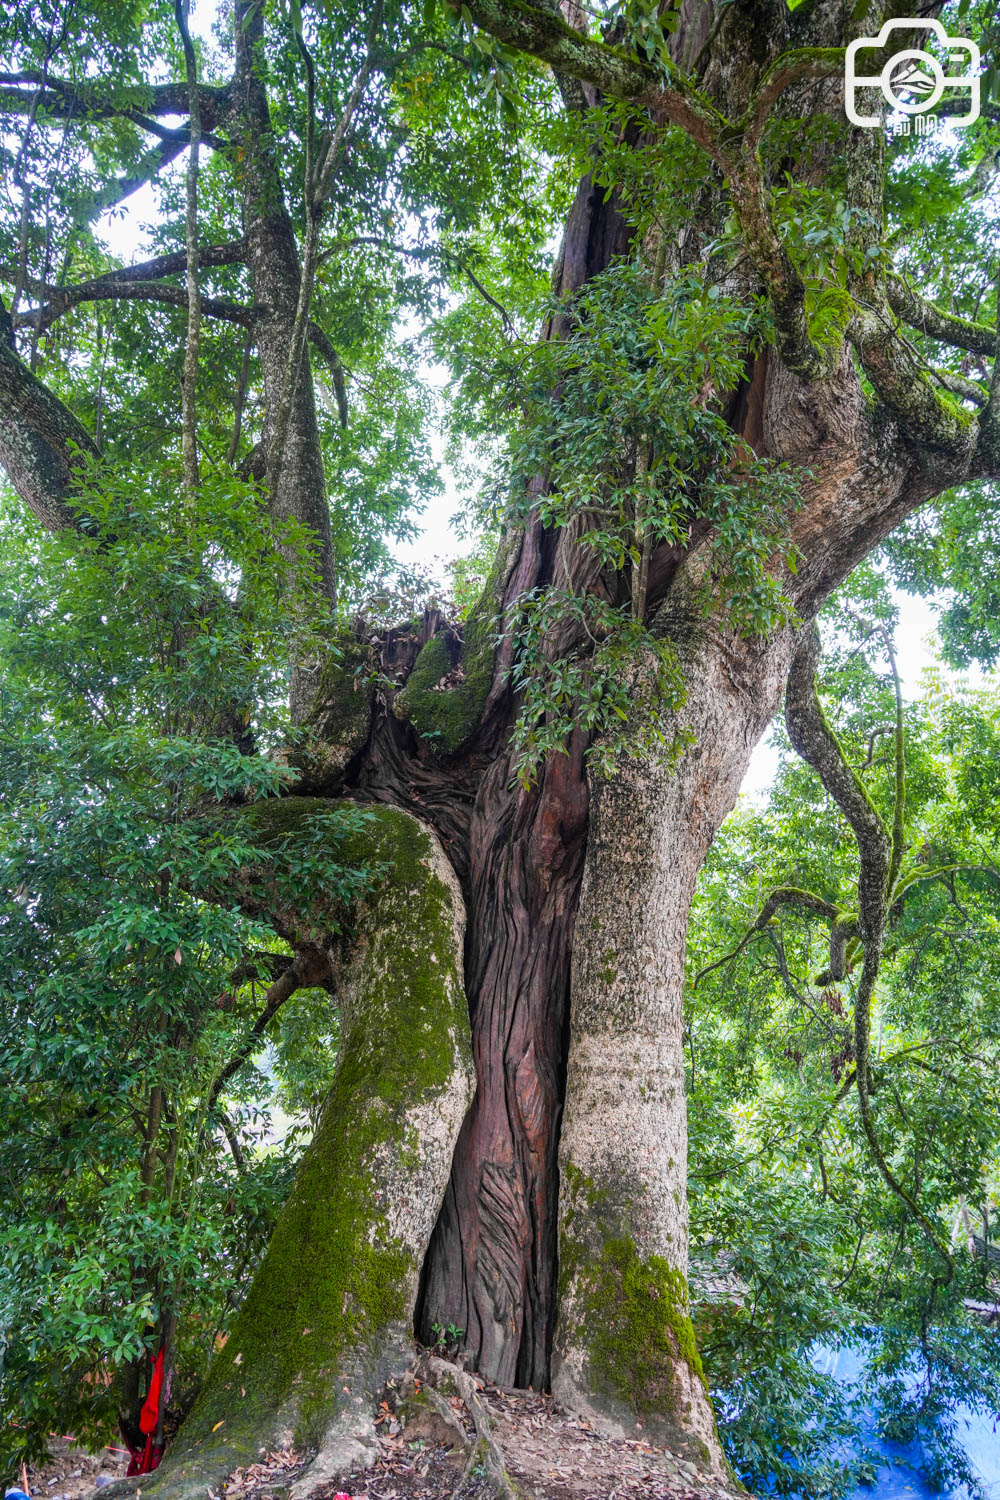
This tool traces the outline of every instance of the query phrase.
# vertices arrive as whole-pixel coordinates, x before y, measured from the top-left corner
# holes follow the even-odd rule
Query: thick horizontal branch
[[[657,67],[620,49],[581,35],[558,15],[518,0],[470,0],[460,7],[477,25],[504,43],[549,64],[557,73],[591,83],[607,96],[632,101],[682,128],[724,167],[729,166],[721,142],[733,128],[678,68],[665,60]],[[457,0],[448,0],[458,10]]]
[[[944,388],[963,399],[967,400],[980,407],[986,406],[989,394],[984,386],[957,373],[932,368],[932,375]]]
[[[941,342],[981,355],[994,356],[997,342],[997,330],[986,324],[976,322],[945,311],[916,293],[901,276],[890,276],[886,287],[889,305],[899,318],[913,328]]]
[[[72,307],[86,302],[131,300],[153,302],[186,308],[188,304],[187,289],[155,282],[122,282],[103,282],[92,287],[85,294],[58,304],[50,304],[18,314],[14,321],[16,327],[37,326],[43,331]],[[223,299],[201,298],[201,309],[206,316],[248,327],[252,326],[254,319],[253,308]]]
[[[65,287],[29,279],[25,289],[44,304],[21,315],[18,326],[37,326],[44,329],[70,308],[80,303],[117,297],[142,296],[141,293],[122,290],[130,286],[156,283],[162,278],[183,273],[186,261],[185,252],[176,252],[105,273]],[[199,265],[204,267],[223,266],[241,263],[245,256],[245,241],[237,240],[220,245],[203,247],[199,251]],[[0,277],[13,277],[12,267],[0,267]],[[235,304],[224,303],[219,306],[231,307]],[[243,321],[240,317],[230,321]],[[165,301],[175,300],[164,296]]]
[[[164,130],[151,122],[153,117],[168,115],[188,116],[189,111],[187,85],[182,82],[146,86],[135,90],[131,103],[102,96],[100,81],[75,84],[49,77],[35,69],[18,73],[0,72],[0,113],[29,114],[33,109],[53,117],[83,119],[126,118],[146,129],[165,136],[176,136],[178,132]],[[230,99],[230,88],[202,85],[198,91],[203,124],[209,130],[221,119]]]

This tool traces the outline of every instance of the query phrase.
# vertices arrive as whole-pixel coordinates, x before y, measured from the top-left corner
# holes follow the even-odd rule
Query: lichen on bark
[[[319,1448],[316,1459],[296,1488],[301,1496],[365,1457],[375,1393],[392,1369],[408,1360],[419,1271],[448,1178],[455,1141],[474,1086],[462,966],[464,908],[456,880],[433,833],[406,812],[379,806],[366,824],[337,845],[337,856],[383,866],[385,873],[357,912],[349,947],[336,970],[341,1024],[340,1053],[330,1093],[264,1260],[179,1440],[178,1449],[150,1488],[170,1496],[202,1494],[235,1466],[255,1459],[262,1447],[288,1441]],[[257,817],[273,817],[275,836],[287,837],[309,812],[345,805],[303,798],[274,803]]]

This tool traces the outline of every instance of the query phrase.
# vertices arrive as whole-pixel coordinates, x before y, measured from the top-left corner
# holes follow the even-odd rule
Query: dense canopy
[[[424,0],[222,0],[215,15],[184,0],[18,0],[0,22],[0,1131],[0,1475],[13,1479],[57,1431],[167,1457],[149,1492],[188,1500],[279,1440],[309,1456],[295,1499],[364,1466],[386,1380],[413,1369],[478,1407],[469,1377],[547,1392],[595,1425],[682,1456],[709,1483],[838,1496],[872,1468],[848,1395],[818,1369],[823,1347],[864,1351],[862,1407],[891,1436],[919,1439],[930,1476],[973,1484],[955,1412],[1000,1407],[994,1219],[1000,1210],[1000,878],[998,748],[1000,377],[997,354],[1000,146],[994,5],[978,0],[922,6],[930,32],[888,4],[826,0]],[[865,74],[907,43],[951,70],[936,98],[857,85],[872,125],[844,115],[847,44],[867,37]],[[911,595],[934,604],[941,658],[918,692],[903,690],[897,650]],[[427,507],[461,533],[444,568],[398,561]],[[774,717],[775,774],[767,795],[735,802],[754,747]],[[972,37],[982,52],[981,115],[964,119],[970,91],[947,36]],[[514,1494],[501,1452],[476,1415],[473,1445],[493,1494]],[[143,1418],[158,1353],[168,1379]]]

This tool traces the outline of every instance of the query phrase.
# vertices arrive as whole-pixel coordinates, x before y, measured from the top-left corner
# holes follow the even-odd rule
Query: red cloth
[[[142,1433],[146,1435],[145,1448],[134,1448],[123,1433],[131,1458],[127,1471],[127,1478],[152,1472],[159,1466],[163,1455],[163,1446],[153,1444],[153,1435],[159,1422],[161,1398],[163,1383],[163,1352],[162,1347],[155,1360],[147,1396],[140,1413],[139,1426]]]
[[[152,1435],[150,1435],[144,1449],[136,1449],[128,1445],[131,1458],[125,1477],[132,1477],[152,1472],[159,1466],[163,1456],[163,1446],[152,1444]]]
[[[163,1380],[163,1349],[161,1348],[156,1358],[147,1397],[140,1414],[139,1422],[140,1430],[145,1434],[153,1434],[159,1421],[160,1405],[160,1397]]]

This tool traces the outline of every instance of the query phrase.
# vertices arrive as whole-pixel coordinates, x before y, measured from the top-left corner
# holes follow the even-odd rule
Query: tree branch
[[[15,327],[40,326],[43,331],[72,307],[87,302],[127,300],[157,302],[187,309],[189,302],[187,288],[148,282],[108,282],[93,285],[85,294],[75,296],[54,310],[51,304],[19,314],[15,320]],[[200,298],[201,312],[206,316],[248,327],[252,326],[254,319],[253,309],[224,299]]]
[[[197,445],[196,390],[200,337],[201,301],[198,283],[198,174],[201,125],[197,77],[197,62],[187,23],[186,0],[175,0],[175,18],[181,37],[185,60],[190,126],[189,162],[186,176],[185,249],[185,283],[188,317],[182,385],[182,447],[186,493],[189,501],[195,498],[199,482]]]
[[[224,1087],[247,1061],[278,1010],[299,988],[329,983],[331,975],[329,961],[321,949],[303,948],[296,953],[294,958],[270,986],[265,996],[263,1008],[234,1054],[217,1075],[212,1085],[207,1103],[207,1110],[211,1111],[215,1106]]]
[[[870,1018],[882,953],[890,896],[889,881],[896,858],[895,844],[856,773],[851,768],[819,702],[815,678],[820,652],[819,634],[815,624],[808,629],[792,662],[786,693],[786,724],[794,748],[815,771],[854,832],[860,858],[858,931],[863,945],[863,966],[854,1001],[854,1049],[860,1117],[878,1171],[894,1195],[899,1198],[943,1260],[947,1269],[936,1285],[946,1285],[954,1275],[954,1259],[928,1216],[890,1168],[876,1131],[871,1105]],[[897,808],[900,799],[897,780]]]
[[[6,342],[0,339],[0,460],[16,492],[43,525],[55,532],[78,524],[78,516],[72,502],[80,455],[97,455],[96,443],[71,410],[34,375]]]
[[[187,251],[181,251],[103,273],[86,281],[67,286],[58,286],[28,278],[27,289],[38,301],[44,299],[44,305],[22,315],[20,326],[40,326],[43,330],[71,307],[86,301],[107,300],[110,288],[113,296],[120,297],[130,295],[119,289],[131,283],[153,282],[186,271]],[[223,266],[244,262],[246,252],[243,239],[219,245],[198,248],[198,262],[201,267]],[[0,277],[10,278],[10,267],[0,267]],[[220,306],[236,306],[223,302]]]
[[[886,289],[889,305],[899,318],[913,328],[941,342],[978,354],[992,356],[997,346],[997,332],[995,328],[956,315],[943,310],[914,291],[902,276],[891,275],[887,278]]]
[[[684,128],[726,171],[730,166],[722,142],[733,128],[674,63],[664,60],[656,67],[625,51],[581,35],[559,15],[518,0],[471,0],[462,7],[477,25],[506,44],[548,63],[555,72],[595,85],[601,93],[649,108],[654,114]],[[458,10],[457,0],[447,0]]]
[[[813,893],[795,887],[778,887],[770,893],[755,921],[737,946],[723,957],[702,969],[694,978],[693,988],[697,988],[702,978],[722,966],[730,962],[742,952],[756,934],[766,928],[780,907],[787,905],[814,912],[836,924],[843,916],[841,909]]]
[[[144,130],[166,137],[176,137],[176,130],[158,126],[150,117],[180,115],[185,117],[189,113],[187,82],[173,82],[148,86],[140,90],[141,106],[111,101],[101,96],[100,84],[73,84],[44,75],[39,70],[27,70],[20,73],[0,73],[0,113],[29,114],[34,96],[40,92],[39,108],[48,116],[59,118],[70,117],[86,119],[127,118]],[[210,131],[222,117],[230,101],[230,85],[218,87],[202,84],[197,91],[202,123]]]
[[[744,130],[744,149],[755,149],[774,105],[783,92],[792,84],[805,78],[820,79],[841,73],[844,66],[845,48],[803,48],[790,50],[778,57],[764,75],[753,95],[745,117]]]

